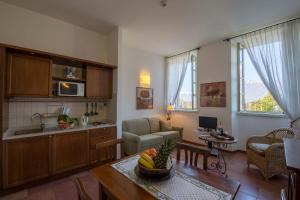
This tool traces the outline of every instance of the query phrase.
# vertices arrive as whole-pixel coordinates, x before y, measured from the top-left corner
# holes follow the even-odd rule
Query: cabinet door
[[[116,139],[116,131],[115,127],[106,127],[108,128],[104,128],[94,129],[90,130],[90,162],[91,164],[96,163],[99,161],[99,155],[97,155],[96,148],[96,144],[110,140]]]
[[[8,67],[7,76],[8,74],[7,83],[7,96],[20,96],[45,97],[50,95],[51,85],[50,87],[51,77],[51,60],[49,59],[39,57],[13,53],[8,53]]]
[[[4,180],[4,187],[6,188],[23,184],[24,183],[46,177],[50,175],[50,140],[48,136],[46,137],[38,137],[5,141],[4,144],[4,172],[3,176]]]
[[[87,76],[86,85],[86,96],[91,97],[95,97],[108,98],[108,99],[112,98],[113,73],[113,69],[104,68],[100,68],[96,67],[88,66],[86,76]]]
[[[9,109],[8,101],[5,97],[5,87],[6,81],[5,83],[6,77],[6,50],[4,47],[0,47],[0,130],[2,134],[8,127],[8,107]],[[2,172],[3,163],[2,154],[0,154],[0,172]],[[0,173],[0,188],[2,188],[2,183],[3,179],[2,177],[2,173]],[[0,149],[2,149],[2,139],[0,142]]]
[[[54,173],[58,173],[77,168],[82,167],[88,164],[89,160],[89,152],[88,154],[89,146],[89,137],[87,132],[85,131],[81,131],[79,132],[75,132],[62,134],[58,134],[54,136],[53,137],[53,169]]]

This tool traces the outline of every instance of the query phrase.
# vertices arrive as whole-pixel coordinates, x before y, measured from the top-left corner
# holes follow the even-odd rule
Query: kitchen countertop
[[[14,134],[16,131],[23,130],[38,128],[39,127],[27,127],[12,129],[14,128],[9,129],[3,133],[3,138],[1,139],[6,140],[19,139],[24,138],[40,136],[51,135],[63,133],[65,133],[77,131],[81,131],[93,129],[110,127],[114,127],[117,125],[113,124],[102,124],[100,125],[88,125],[84,127],[80,126],[75,126],[77,127],[66,129],[60,129],[57,127],[46,128],[46,131],[42,132],[28,134],[16,135]]]

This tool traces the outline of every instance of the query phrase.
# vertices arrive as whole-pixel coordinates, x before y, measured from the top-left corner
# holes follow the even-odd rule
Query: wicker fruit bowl
[[[168,160],[167,167],[164,169],[159,169],[155,168],[151,169],[148,168],[139,163],[138,162],[137,166],[139,173],[145,176],[150,177],[157,177],[168,176],[170,173],[173,167],[172,161],[170,157]]]
[[[172,141],[167,139],[160,147],[158,151],[154,148],[147,149],[140,153],[140,157],[136,166],[135,169],[138,175],[145,176],[149,178],[159,178],[168,176],[171,172],[173,167],[172,163],[172,159],[170,157],[171,152],[174,146],[171,142]]]

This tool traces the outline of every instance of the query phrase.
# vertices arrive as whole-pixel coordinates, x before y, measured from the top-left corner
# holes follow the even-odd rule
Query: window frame
[[[176,105],[179,100],[179,98],[176,99],[174,105],[174,112],[197,112],[198,110],[198,102],[197,93],[198,95],[197,89],[198,91],[197,87],[198,73],[197,75],[198,69],[198,52],[197,52],[194,60],[194,64],[191,64],[191,82],[192,100],[192,107],[191,109],[185,108],[177,108]],[[191,57],[194,56],[192,53]],[[192,61],[193,59],[191,58],[190,60]]]
[[[238,43],[237,46],[237,78],[238,83],[237,86],[238,93],[237,98],[238,98],[237,107],[238,107],[237,110],[239,115],[249,115],[265,117],[281,117],[285,118],[287,116],[283,113],[285,112],[275,112],[269,111],[271,112],[259,111],[251,111],[245,110],[245,93],[245,88],[242,91],[242,87],[245,87],[245,80],[244,82],[245,72],[245,65],[243,61],[242,63],[241,53],[243,48],[242,48],[240,43]],[[241,77],[241,73],[243,73],[243,77]],[[276,100],[275,101],[278,106],[279,106]],[[242,107],[243,109],[243,110],[241,109]],[[243,71],[240,70],[242,69]]]

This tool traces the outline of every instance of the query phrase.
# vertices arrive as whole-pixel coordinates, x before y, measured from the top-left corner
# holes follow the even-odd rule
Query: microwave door
[[[60,84],[60,95],[63,96],[77,96],[78,89],[77,84],[68,83],[64,82],[63,82],[61,83]]]

